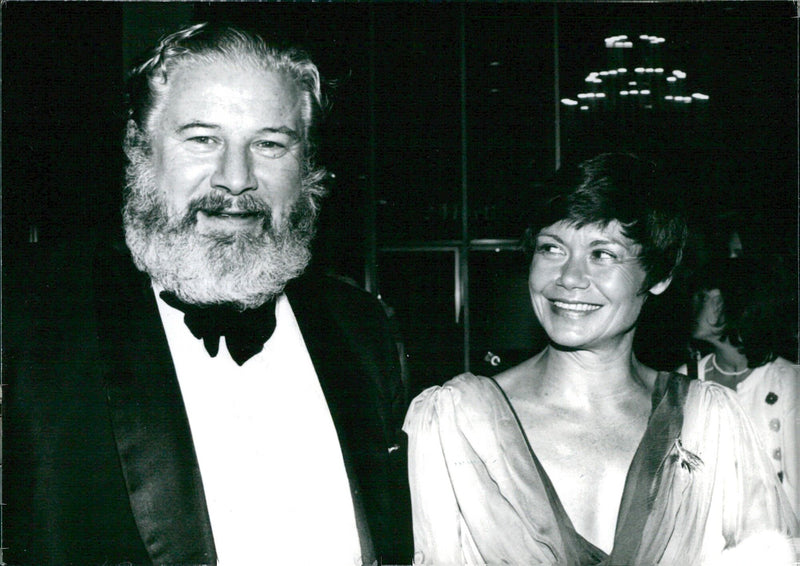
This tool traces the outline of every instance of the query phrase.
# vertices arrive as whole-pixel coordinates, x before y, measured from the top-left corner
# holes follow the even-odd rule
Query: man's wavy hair
[[[675,196],[653,162],[628,153],[605,153],[579,163],[564,165],[546,186],[547,192],[545,206],[535,208],[530,222],[523,238],[523,247],[532,254],[537,234],[544,228],[563,220],[577,228],[593,224],[605,227],[615,220],[621,224],[625,236],[643,248],[639,260],[646,274],[641,292],[647,292],[653,285],[670,277],[680,262],[688,233],[686,221],[675,204]]]
[[[298,85],[302,99],[301,113],[303,126],[302,138],[308,171],[316,145],[316,127],[324,107],[319,70],[305,51],[292,47],[281,47],[267,43],[262,37],[235,27],[225,26],[213,26],[207,23],[198,23],[165,36],[128,74],[126,88],[127,127],[125,137],[126,152],[130,147],[139,147],[149,152],[149,135],[152,131],[152,120],[158,116],[171,76],[178,67],[194,63],[208,63],[222,60],[249,65],[282,74]]]

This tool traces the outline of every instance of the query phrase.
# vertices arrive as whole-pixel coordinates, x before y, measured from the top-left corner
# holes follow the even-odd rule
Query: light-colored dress
[[[687,566],[717,564],[724,550],[752,536],[763,537],[790,561],[790,537],[797,536],[798,524],[750,424],[728,389],[672,373],[661,373],[656,383],[650,422],[631,464],[620,506],[613,551],[608,555],[584,539],[573,527],[501,387],[491,379],[464,373],[440,387],[427,388],[411,404],[404,427],[409,437],[409,467],[414,523],[415,563],[444,565],[469,564],[555,564],[572,566],[596,564],[652,565],[657,564]]]
[[[796,514],[800,514],[800,367],[780,357],[769,363],[758,367],[736,386],[737,398],[747,414],[752,420],[776,472]],[[705,380],[707,372],[711,367],[712,353],[698,361],[698,379]],[[676,370],[687,375],[686,365]]]

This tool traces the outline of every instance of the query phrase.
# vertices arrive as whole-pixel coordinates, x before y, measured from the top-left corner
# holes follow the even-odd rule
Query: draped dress
[[[649,423],[630,465],[620,505],[612,550],[608,554],[588,541],[575,530],[502,388],[492,379],[465,373],[442,385],[426,389],[411,403],[404,426],[409,438],[409,468],[414,525],[415,564],[460,565],[494,564],[623,565],[705,565],[727,563],[720,560],[744,541],[758,541],[750,545],[762,566],[769,551],[791,562],[791,539],[798,536],[798,523],[762,449],[756,433],[730,391],[716,384],[698,381],[676,373],[661,372],[655,382]]]

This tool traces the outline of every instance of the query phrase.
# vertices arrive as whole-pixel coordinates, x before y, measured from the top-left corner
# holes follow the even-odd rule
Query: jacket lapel
[[[292,282],[287,288],[286,293],[302,334],[328,405],[338,436],[351,489],[361,545],[363,563],[370,563],[377,559],[373,540],[375,527],[367,518],[372,515],[374,491],[369,484],[364,484],[358,478],[365,478],[365,471],[374,467],[375,457],[387,452],[385,437],[382,433],[386,420],[381,418],[375,384],[377,369],[360,357],[348,343],[354,337],[348,334],[346,325],[330,307],[336,299],[331,297],[329,290],[320,288],[306,278]]]
[[[149,279],[135,269],[127,254],[117,258],[110,254],[102,256],[96,267],[98,281],[103,286],[96,292],[102,354],[106,363],[105,378],[111,420],[121,464],[130,499],[131,508],[142,539],[154,563],[216,564],[216,554],[200,475],[187,418],[168,346]]]
[[[398,351],[389,323],[380,304],[360,290],[330,278],[309,274],[289,283],[286,292],[317,374],[337,431],[349,479],[362,548],[363,562],[410,564],[413,552],[410,502],[407,473],[406,438],[400,427],[407,407]]]

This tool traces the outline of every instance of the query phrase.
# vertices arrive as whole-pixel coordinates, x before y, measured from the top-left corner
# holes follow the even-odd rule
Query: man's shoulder
[[[354,280],[348,277],[315,270],[309,270],[297,278],[289,282],[286,289],[319,290],[326,290],[330,292],[345,294],[355,297],[372,296]]]
[[[382,303],[376,298],[352,280],[338,276],[316,272],[309,272],[290,282],[286,288],[286,294],[293,305],[299,301],[316,309],[324,308],[336,313],[383,313]]]
[[[9,288],[17,287],[35,292],[58,293],[61,289],[71,294],[83,288],[97,276],[98,265],[132,265],[129,254],[123,242],[98,233],[85,233],[67,238],[20,246],[6,251],[8,257],[13,259],[13,268],[4,269],[4,287]]]
[[[384,352],[388,356],[397,357],[396,342],[399,338],[396,322],[391,319],[389,309],[375,297],[358,286],[327,275],[309,273],[289,283],[286,288],[286,295],[299,325],[305,336],[318,340],[323,339],[329,343],[337,341],[348,344],[356,351]]]
[[[17,333],[25,340],[24,334],[32,334],[37,322],[56,327],[62,319],[69,318],[73,319],[86,311],[92,300],[93,287],[92,282],[96,241],[86,238],[66,240],[28,244],[6,251],[3,273],[3,316],[6,343],[13,342]]]
[[[33,244],[24,249],[14,251],[15,266],[5,268],[3,276],[5,340],[13,344],[17,339],[25,341],[27,336],[40,335],[50,340],[52,334],[58,335],[90,329],[100,303],[106,302],[121,315],[120,309],[134,312],[140,303],[137,298],[143,295],[130,292],[133,286],[147,285],[147,279],[135,267],[125,249],[95,235],[61,241]]]

